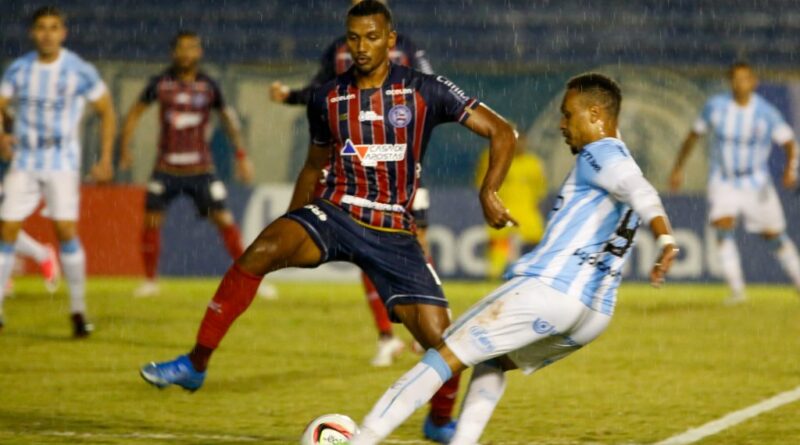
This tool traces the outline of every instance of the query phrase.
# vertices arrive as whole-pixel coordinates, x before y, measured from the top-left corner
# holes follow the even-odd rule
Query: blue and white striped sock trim
[[[452,372],[449,366],[438,351],[435,349],[429,349],[422,358],[421,362],[435,370],[443,382],[448,381],[452,376]]]
[[[12,243],[0,242],[0,254],[4,254],[11,255],[13,254],[15,249],[15,245]]]

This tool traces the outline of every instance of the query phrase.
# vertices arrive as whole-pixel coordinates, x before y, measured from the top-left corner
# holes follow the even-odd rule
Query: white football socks
[[[744,293],[745,285],[739,253],[733,234],[721,233],[718,249],[718,253],[724,277],[732,292],[734,297],[744,297]]]
[[[5,292],[6,288],[5,285],[9,280],[13,270],[15,258],[14,257],[14,245],[0,241],[0,314],[2,314],[3,303],[5,296]]]
[[[793,241],[785,234],[783,234],[776,240],[774,240],[774,254],[784,271],[789,277],[796,289],[800,290],[800,257]]]
[[[436,350],[430,349],[420,362],[390,387],[365,418],[358,434],[350,441],[350,445],[372,445],[377,444],[385,438],[417,409],[428,401],[452,375],[450,368],[441,356]]]
[[[69,241],[62,242],[60,256],[63,269],[70,292],[70,313],[86,313],[85,290],[86,273],[85,268],[85,255],[79,240],[75,238]]]
[[[39,264],[45,261],[48,257],[48,251],[44,246],[29,235],[25,231],[20,231],[15,245],[16,253],[31,258]]]
[[[476,445],[504,391],[506,386],[505,375],[499,363],[491,361],[479,364],[475,366],[465,398],[463,402],[455,434],[449,445]]]

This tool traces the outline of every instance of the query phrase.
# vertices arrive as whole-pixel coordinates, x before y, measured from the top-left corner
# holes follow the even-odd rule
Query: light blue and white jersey
[[[41,63],[34,51],[15,60],[5,72],[0,85],[0,96],[16,101],[16,115],[13,133],[17,139],[11,168],[29,171],[52,171],[67,170],[78,171],[81,164],[81,152],[78,127],[81,120],[86,102],[99,100],[107,90],[96,69],[74,53],[66,49],[61,49],[59,57],[51,63]]]
[[[771,183],[771,179],[768,162],[773,143],[782,145],[794,139],[794,133],[776,108],[757,94],[753,94],[747,106],[740,106],[733,98],[732,94],[726,93],[709,98],[692,130],[699,135],[711,134],[710,168],[709,182],[720,181],[731,184],[738,188],[760,188]]]
[[[510,270],[510,276],[531,276],[570,296],[577,298],[593,310],[609,315],[614,311],[618,286],[621,282],[623,265],[630,253],[636,231],[642,221],[649,222],[653,217],[664,214],[660,199],[650,184],[644,179],[641,171],[623,142],[615,138],[606,138],[585,146],[577,156],[576,163],[563,185],[553,209],[550,214],[543,239],[536,248],[519,259]],[[640,210],[641,216],[634,211],[632,205]]]

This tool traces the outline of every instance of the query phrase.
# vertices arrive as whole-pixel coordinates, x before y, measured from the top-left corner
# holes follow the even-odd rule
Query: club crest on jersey
[[[363,165],[369,167],[373,167],[377,166],[378,162],[397,162],[405,159],[406,148],[406,144],[355,144],[348,138],[340,152],[340,156],[357,156]]]
[[[396,105],[390,109],[388,114],[388,118],[391,124],[396,128],[405,128],[410,124],[411,120],[411,110],[405,105]]]

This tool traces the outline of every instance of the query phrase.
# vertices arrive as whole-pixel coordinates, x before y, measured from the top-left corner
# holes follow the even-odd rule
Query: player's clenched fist
[[[480,196],[480,200],[486,222],[492,227],[498,229],[512,225],[517,226],[518,222],[511,216],[508,210],[494,191],[488,191],[482,190]]]

